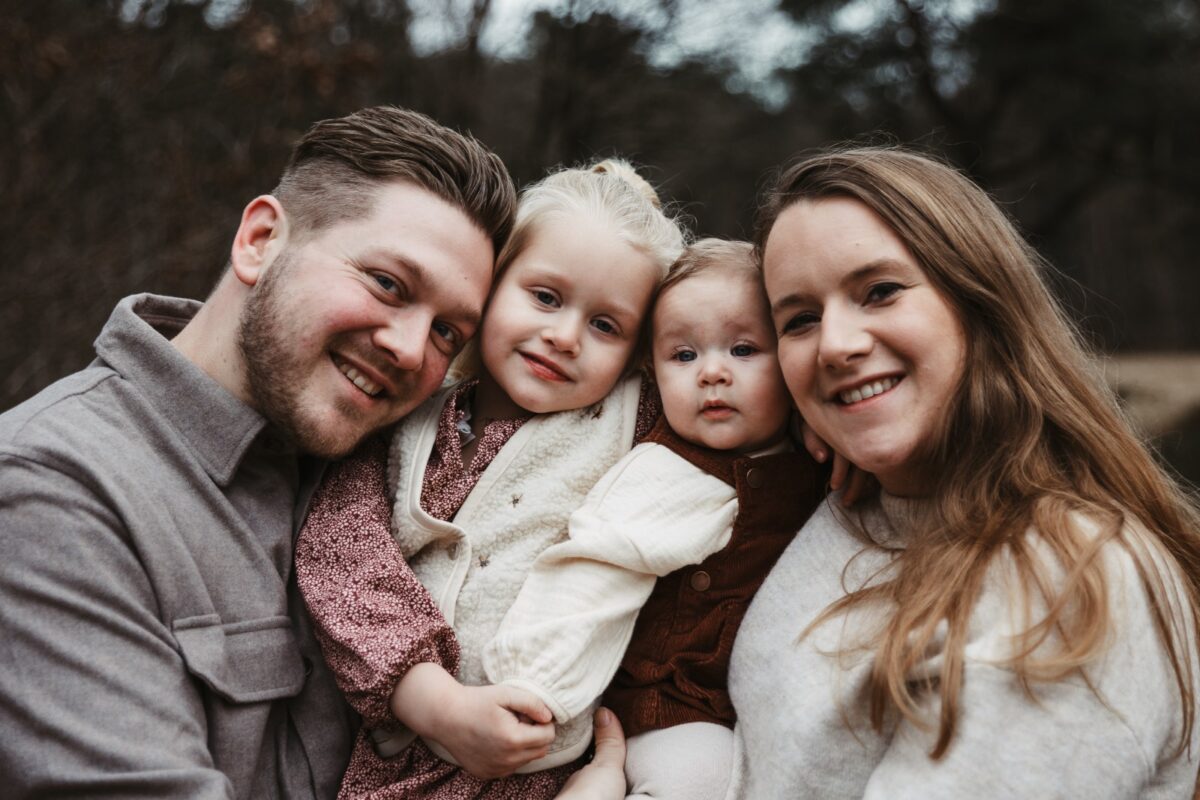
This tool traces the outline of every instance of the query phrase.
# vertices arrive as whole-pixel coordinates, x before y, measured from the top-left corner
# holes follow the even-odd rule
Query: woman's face
[[[950,406],[962,375],[966,348],[963,330],[952,308],[931,283],[903,243],[875,213],[858,201],[844,197],[794,203],[780,214],[770,232],[764,252],[764,275],[774,323],[779,336],[778,354],[787,385],[804,419],[830,446],[860,468],[873,473],[887,492],[903,496],[924,494],[921,458]]]

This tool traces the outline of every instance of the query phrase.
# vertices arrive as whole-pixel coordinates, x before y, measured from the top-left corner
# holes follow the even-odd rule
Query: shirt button
[[[698,592],[705,592],[711,585],[711,576],[706,571],[698,570],[691,575],[690,581],[690,585],[692,589]]]
[[[758,468],[750,468],[746,474],[746,481],[749,486],[756,489],[761,488],[764,484],[765,480],[765,476],[762,470]]]
[[[447,550],[447,554],[449,558],[453,559],[457,557],[458,549],[458,543],[449,545]]]

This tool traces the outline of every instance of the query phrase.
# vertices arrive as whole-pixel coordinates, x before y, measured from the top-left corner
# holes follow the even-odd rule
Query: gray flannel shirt
[[[168,341],[200,308],[194,301],[138,294],[120,302],[96,342],[97,361],[0,416],[0,771],[3,797],[301,798],[334,796],[347,762],[355,723],[319,653],[291,575],[292,544],[320,466],[275,437],[265,420],[184,358]]]

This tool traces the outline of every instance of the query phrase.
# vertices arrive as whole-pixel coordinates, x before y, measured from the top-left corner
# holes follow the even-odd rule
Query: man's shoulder
[[[114,442],[128,443],[132,432],[148,411],[131,387],[112,369],[100,363],[94,364],[59,380],[32,397],[0,415],[0,459],[21,459],[50,462],[66,457],[73,461],[84,454],[111,452]]]

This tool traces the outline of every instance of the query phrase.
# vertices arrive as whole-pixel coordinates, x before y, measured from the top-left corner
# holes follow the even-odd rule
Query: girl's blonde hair
[[[550,220],[578,215],[610,225],[620,239],[648,257],[657,272],[658,282],[663,280],[687,243],[683,226],[665,212],[655,189],[629,162],[618,158],[608,158],[587,166],[560,169],[524,189],[520,196],[512,232],[497,258],[492,285],[498,285],[508,267],[527,247],[538,228]],[[456,359],[450,370],[449,379],[454,380],[477,374],[480,368],[477,346],[472,342]],[[638,363],[645,346],[647,325],[643,324],[631,364]]]
[[[1017,637],[1011,665],[1028,690],[1033,680],[1057,680],[1084,670],[1106,647],[1111,629],[1108,580],[1099,551],[1113,541],[1130,553],[1148,594],[1156,628],[1170,660],[1182,704],[1181,752],[1190,740],[1194,720],[1193,664],[1200,605],[1200,518],[1194,500],[1165,472],[1135,433],[1078,334],[1040,276],[1046,266],[989,196],[955,170],[929,157],[897,148],[857,148],[831,151],[809,157],[783,170],[761,204],[756,225],[756,251],[760,256],[778,214],[794,203],[841,196],[863,203],[891,228],[955,311],[965,333],[967,351],[961,383],[927,452],[935,530],[924,531],[895,558],[892,580],[853,591],[826,610],[817,621],[878,601],[892,609],[880,632],[868,693],[871,722],[879,730],[890,709],[919,724],[917,694],[934,689],[942,698],[934,759],[947,752],[957,721],[969,620],[989,568],[998,556],[1010,558],[1020,579],[1017,600],[1026,613],[1026,629]],[[940,684],[915,686],[907,679],[934,641],[942,619],[949,625]],[[1101,533],[1080,530],[1079,514],[1100,524]],[[1047,609],[1044,618],[1030,621],[1028,612],[1040,602]],[[1059,563],[1046,564],[1046,551]]]

